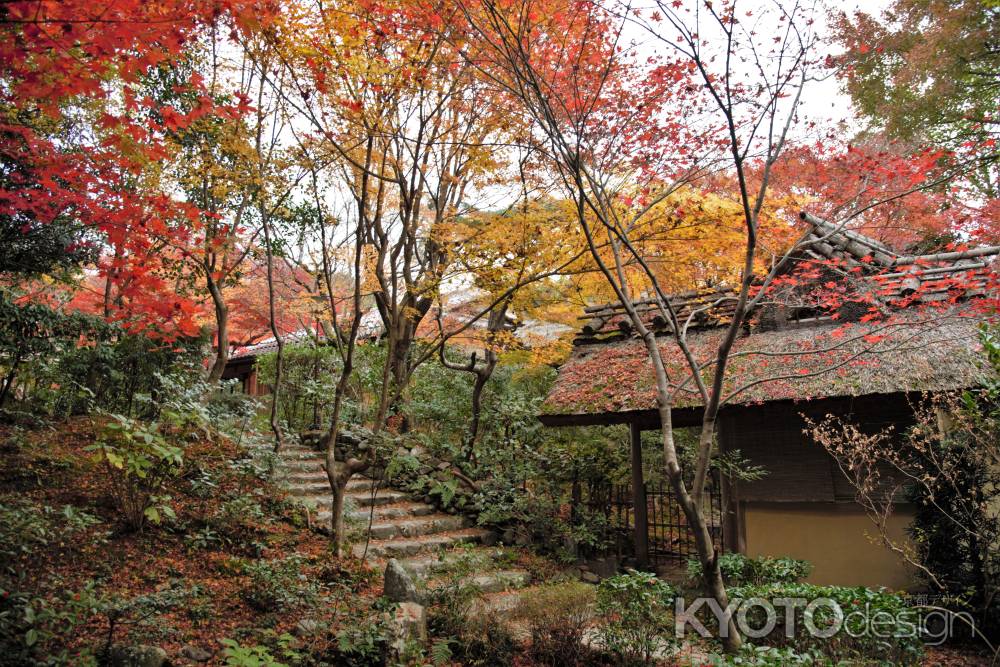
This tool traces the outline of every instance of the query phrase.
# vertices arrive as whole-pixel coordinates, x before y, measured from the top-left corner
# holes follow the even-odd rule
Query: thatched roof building
[[[823,311],[813,302],[771,300],[748,316],[744,334],[735,344],[726,382],[727,404],[746,405],[777,401],[959,389],[976,383],[986,371],[978,342],[980,322],[995,315],[1000,278],[992,265],[1000,254],[1000,246],[915,256],[901,256],[877,241],[811,217],[810,239],[823,239],[804,250],[797,266],[816,260],[835,263],[854,284],[854,299],[866,292],[867,301],[845,299],[836,312]],[[652,363],[620,303],[587,308],[569,360],[562,365],[556,382],[543,406],[541,420],[548,425],[627,423],[643,418],[656,419]],[[730,291],[720,290],[676,295],[670,300],[680,322],[690,319],[687,339],[697,361],[707,365],[712,359],[735,305]],[[673,340],[669,323],[662,317],[653,301],[638,305],[646,326],[662,338],[660,348],[676,392],[677,419],[697,421],[701,400],[690,377],[689,367]]]
[[[716,529],[721,547],[754,555],[793,556],[813,561],[815,583],[906,586],[913,578],[893,557],[866,537],[873,527],[854,497],[854,489],[828,453],[807,435],[807,422],[832,414],[849,418],[865,429],[891,428],[902,435],[913,420],[912,400],[921,392],[955,390],[978,385],[990,372],[979,343],[981,322],[996,317],[1000,294],[997,262],[1000,247],[959,248],[935,254],[903,255],[864,235],[806,215],[808,242],[748,316],[732,351],[724,385],[725,402],[717,423],[719,450],[733,452],[769,473],[756,481],[723,480]],[[587,308],[572,350],[544,404],[540,420],[548,426],[626,424],[631,425],[633,480],[629,513],[636,559],[642,566],[655,555],[670,554],[673,532],[666,541],[647,517],[663,510],[645,494],[639,432],[660,427],[653,372],[646,348],[620,303]],[[734,308],[733,294],[722,289],[675,295],[669,299],[694,357],[707,374]],[[676,426],[699,426],[702,401],[669,324],[654,301],[637,304],[645,326],[656,334],[674,393],[673,421]],[[911,510],[902,504],[887,529],[904,539]]]

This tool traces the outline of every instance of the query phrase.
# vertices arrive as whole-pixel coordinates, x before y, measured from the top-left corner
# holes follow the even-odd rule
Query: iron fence
[[[646,483],[645,490],[647,511],[648,549],[646,560],[651,566],[681,562],[698,555],[694,536],[684,511],[667,483]],[[588,505],[591,510],[604,515],[614,550],[620,558],[639,558],[635,545],[635,508],[631,484],[609,484],[591,489]],[[717,473],[707,482],[703,507],[710,534],[717,549],[721,551],[723,546],[723,508],[720,485]]]

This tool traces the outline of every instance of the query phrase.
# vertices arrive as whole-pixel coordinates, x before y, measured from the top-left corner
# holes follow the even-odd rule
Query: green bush
[[[842,612],[842,628],[828,638],[811,636],[806,620],[821,631],[828,631],[838,623],[837,611],[828,604],[819,605],[807,615],[806,604],[794,607],[794,637],[786,638],[787,606],[774,605],[777,615],[774,630],[763,638],[748,637],[747,642],[779,648],[788,648],[801,653],[817,650],[833,660],[875,660],[898,664],[919,664],[922,654],[922,643],[918,635],[919,626],[917,612],[909,608],[903,596],[891,592],[858,587],[819,586],[800,583],[779,583],[757,586],[736,587],[729,591],[732,600],[795,598],[812,601],[822,597],[834,601]],[[746,621],[750,628],[764,628],[767,622],[766,610],[756,604],[746,611]]]
[[[537,589],[532,595],[523,597],[513,615],[514,619],[522,623],[531,634],[531,642],[528,653],[534,664],[552,666],[586,664],[592,651],[584,642],[585,634],[595,615],[594,609],[595,595],[593,587],[578,581],[562,584],[556,584]]]
[[[167,441],[160,432],[158,423],[149,424],[120,415],[111,415],[94,444],[85,449],[95,452],[99,462],[104,464],[111,496],[122,513],[127,525],[134,530],[141,531],[146,521],[159,523],[165,515],[173,519],[173,510],[168,503],[168,496],[159,495],[168,480],[179,473],[183,462],[183,450]]]
[[[58,543],[63,543],[76,534],[100,523],[100,519],[68,504],[58,510],[52,507],[34,505],[22,499],[5,499],[0,504],[0,555],[7,559],[19,556],[29,556],[39,549]]]
[[[219,641],[223,646],[223,655],[226,667],[287,667],[286,663],[278,662],[267,647],[259,646],[244,646],[232,639],[226,638]]]
[[[650,573],[632,572],[604,579],[598,586],[597,597],[597,610],[601,618],[599,632],[602,644],[606,649],[628,663],[651,664],[655,656],[670,647],[674,641],[673,627],[670,620],[675,594],[671,586]]]
[[[719,565],[726,586],[761,585],[772,583],[794,583],[807,577],[812,572],[812,566],[808,561],[790,558],[755,557],[751,558],[739,553],[727,553],[720,556]],[[690,559],[687,564],[687,573],[692,580],[701,580],[703,573],[702,564],[696,559]]]
[[[738,655],[712,654],[704,665],[715,667],[785,667],[790,665],[827,666],[832,666],[842,663],[836,663],[819,651],[813,650],[801,653],[788,648],[779,648],[764,646],[745,645],[742,651]]]
[[[280,560],[263,560],[246,565],[246,571],[249,580],[242,593],[243,598],[254,608],[264,612],[287,610],[313,602],[318,598],[319,586],[301,575],[302,556],[294,555]]]

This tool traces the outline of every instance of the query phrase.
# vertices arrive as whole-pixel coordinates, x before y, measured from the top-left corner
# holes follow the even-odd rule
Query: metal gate
[[[648,551],[645,559],[651,566],[685,561],[697,556],[696,543],[685,514],[667,483],[647,484],[645,486],[646,495],[648,536]],[[593,490],[590,499],[591,509],[604,514],[615,551],[620,557],[640,557],[635,552],[635,523],[634,500],[631,486],[627,484],[609,485]],[[707,480],[704,504],[705,517],[716,548],[721,551],[723,547],[723,507],[718,475],[714,474]]]

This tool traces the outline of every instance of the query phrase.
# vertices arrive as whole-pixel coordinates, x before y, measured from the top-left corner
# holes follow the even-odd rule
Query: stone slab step
[[[484,594],[492,594],[521,589],[530,585],[532,580],[530,573],[524,570],[516,569],[510,569],[476,574],[467,582],[475,586]],[[437,581],[430,581],[427,586],[432,590],[443,582]]]
[[[369,560],[378,560],[395,557],[402,558],[441,548],[451,547],[464,543],[478,543],[487,544],[495,542],[496,536],[493,532],[482,528],[466,528],[466,529],[434,534],[418,538],[397,538],[385,540],[372,540],[369,546],[367,556]],[[354,556],[361,558],[364,554],[364,544],[358,544],[353,549]]]
[[[313,458],[283,459],[278,466],[281,470],[288,472],[299,471],[306,471],[323,470],[322,464],[326,462],[324,458],[318,456]]]
[[[357,508],[366,508],[373,505],[380,506],[395,504],[408,500],[409,496],[402,492],[390,489],[381,489],[373,499],[368,491],[348,492],[345,497]],[[324,493],[307,494],[294,496],[298,501],[321,508],[329,507],[332,497],[327,489]],[[328,510],[324,513],[329,516]],[[324,511],[319,513],[323,515]]]
[[[436,508],[428,504],[415,501],[405,501],[375,507],[374,522],[381,522],[386,520],[407,517],[418,517],[430,515],[437,512]],[[352,519],[367,522],[369,518],[369,509],[359,510],[347,513]]]
[[[280,479],[287,484],[292,484],[306,482],[326,482],[327,478],[325,470],[318,468],[314,470],[294,470],[284,471]]]
[[[359,489],[353,490],[349,489],[345,495],[358,507],[366,507],[372,505],[384,505],[396,503],[409,500],[410,496],[407,493],[393,489],[383,487],[378,490],[373,499],[370,489]]]
[[[312,480],[298,481],[289,480],[285,485],[286,489],[290,495],[300,497],[318,495],[323,495],[330,496],[331,494],[328,481],[324,473],[320,478]],[[361,478],[349,481],[347,487],[347,495],[353,495],[354,492],[369,494],[374,480]],[[378,493],[382,493],[381,489]]]
[[[287,454],[300,453],[322,453],[321,449],[294,443],[290,443],[283,446],[280,453],[283,456]]]
[[[467,559],[476,564],[494,563],[503,556],[504,550],[500,548],[466,546],[461,548],[438,553],[424,554],[400,560],[401,565],[416,579],[431,579],[434,575],[446,570],[450,567]]]
[[[421,537],[470,527],[470,521],[464,517],[446,514],[435,514],[422,517],[410,518],[398,518],[374,522],[371,527],[371,538],[377,540],[384,540],[399,537]]]

